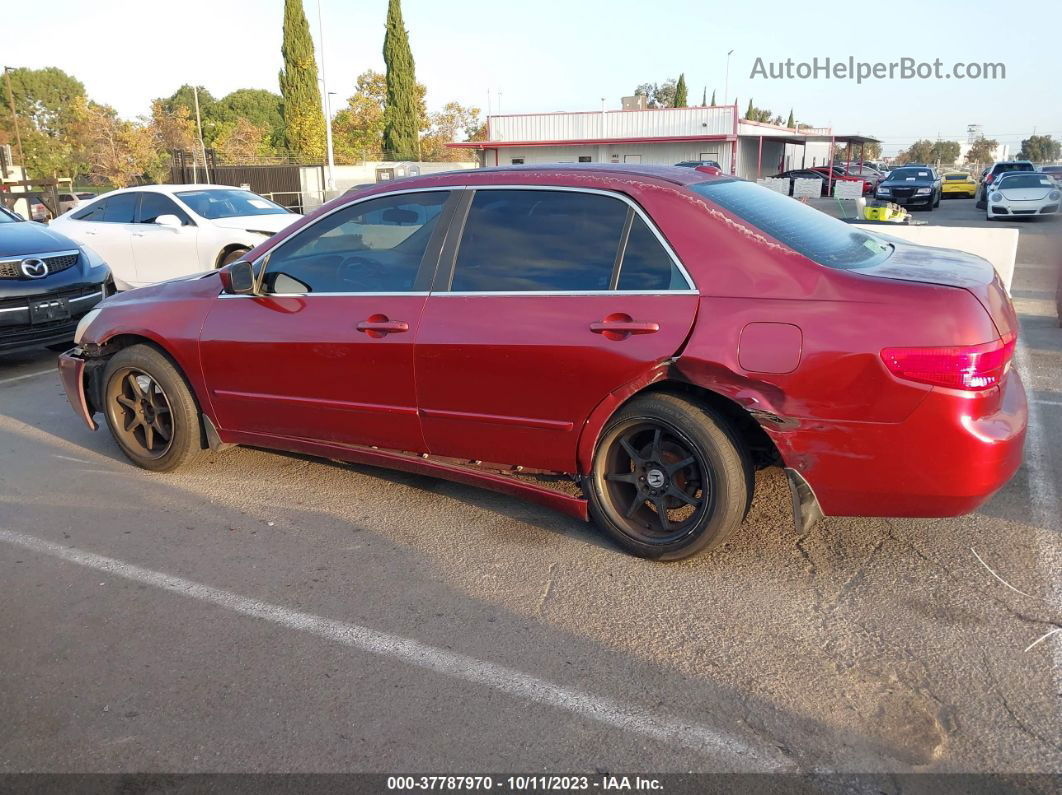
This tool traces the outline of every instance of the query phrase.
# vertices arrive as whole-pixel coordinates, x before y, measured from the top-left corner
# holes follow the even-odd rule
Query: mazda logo
[[[29,258],[22,260],[20,267],[22,272],[27,278],[34,279],[42,278],[48,275],[49,270],[46,262],[37,258]]]

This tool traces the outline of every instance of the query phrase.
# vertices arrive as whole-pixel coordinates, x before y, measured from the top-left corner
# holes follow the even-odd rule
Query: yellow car
[[[963,196],[971,198],[975,197],[977,189],[977,183],[973,176],[965,172],[952,171],[944,174],[942,181],[942,197],[957,196]]]

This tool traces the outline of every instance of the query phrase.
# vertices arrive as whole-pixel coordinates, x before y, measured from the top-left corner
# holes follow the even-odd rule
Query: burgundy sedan
[[[245,444],[417,472],[497,490],[595,522],[623,548],[648,558],[673,560],[720,546],[739,526],[751,505],[756,468],[783,466],[791,484],[796,521],[805,528],[822,515],[949,517],[974,510],[1011,477],[1020,464],[1026,421],[1026,393],[1011,363],[1018,326],[1011,302],[990,263],[968,254],[913,245],[868,233],[750,182],[673,167],[559,165],[438,174],[381,185],[337,198],[222,270],[111,296],[80,324],[75,347],[59,363],[72,405],[93,429],[101,412],[122,452],[143,468],[164,472],[189,463],[205,449]]]

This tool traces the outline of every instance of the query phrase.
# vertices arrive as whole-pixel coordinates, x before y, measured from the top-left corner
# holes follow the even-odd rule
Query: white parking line
[[[36,377],[43,375],[57,372],[55,368],[46,370],[3,379],[0,379],[0,385],[16,382]]]
[[[676,744],[702,752],[726,754],[750,770],[771,771],[796,768],[771,747],[754,748],[725,731],[663,715],[580,690],[570,688],[500,665],[480,660],[399,636],[255,600],[224,590],[107,557],[42,540],[37,537],[0,529],[0,541],[113,575],[205,602],[245,615],[311,634],[362,651],[396,660],[444,675],[493,689],[521,699],[563,710],[579,717],[671,744]]]

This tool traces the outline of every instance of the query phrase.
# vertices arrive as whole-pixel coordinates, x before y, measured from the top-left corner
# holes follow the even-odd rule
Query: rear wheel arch
[[[685,399],[718,416],[727,422],[749,454],[756,469],[772,466],[784,466],[784,460],[777,446],[768,433],[744,407],[719,392],[685,381],[663,378],[653,380],[624,393],[613,393],[611,401],[607,400],[598,406],[587,421],[579,441],[578,462],[581,476],[589,474],[594,454],[601,435],[611,418],[633,400],[656,393],[670,394]]]
[[[222,249],[215,260],[214,268],[218,269],[229,262],[229,256],[238,253],[242,255],[250,250],[248,246],[241,244],[229,244]]]

